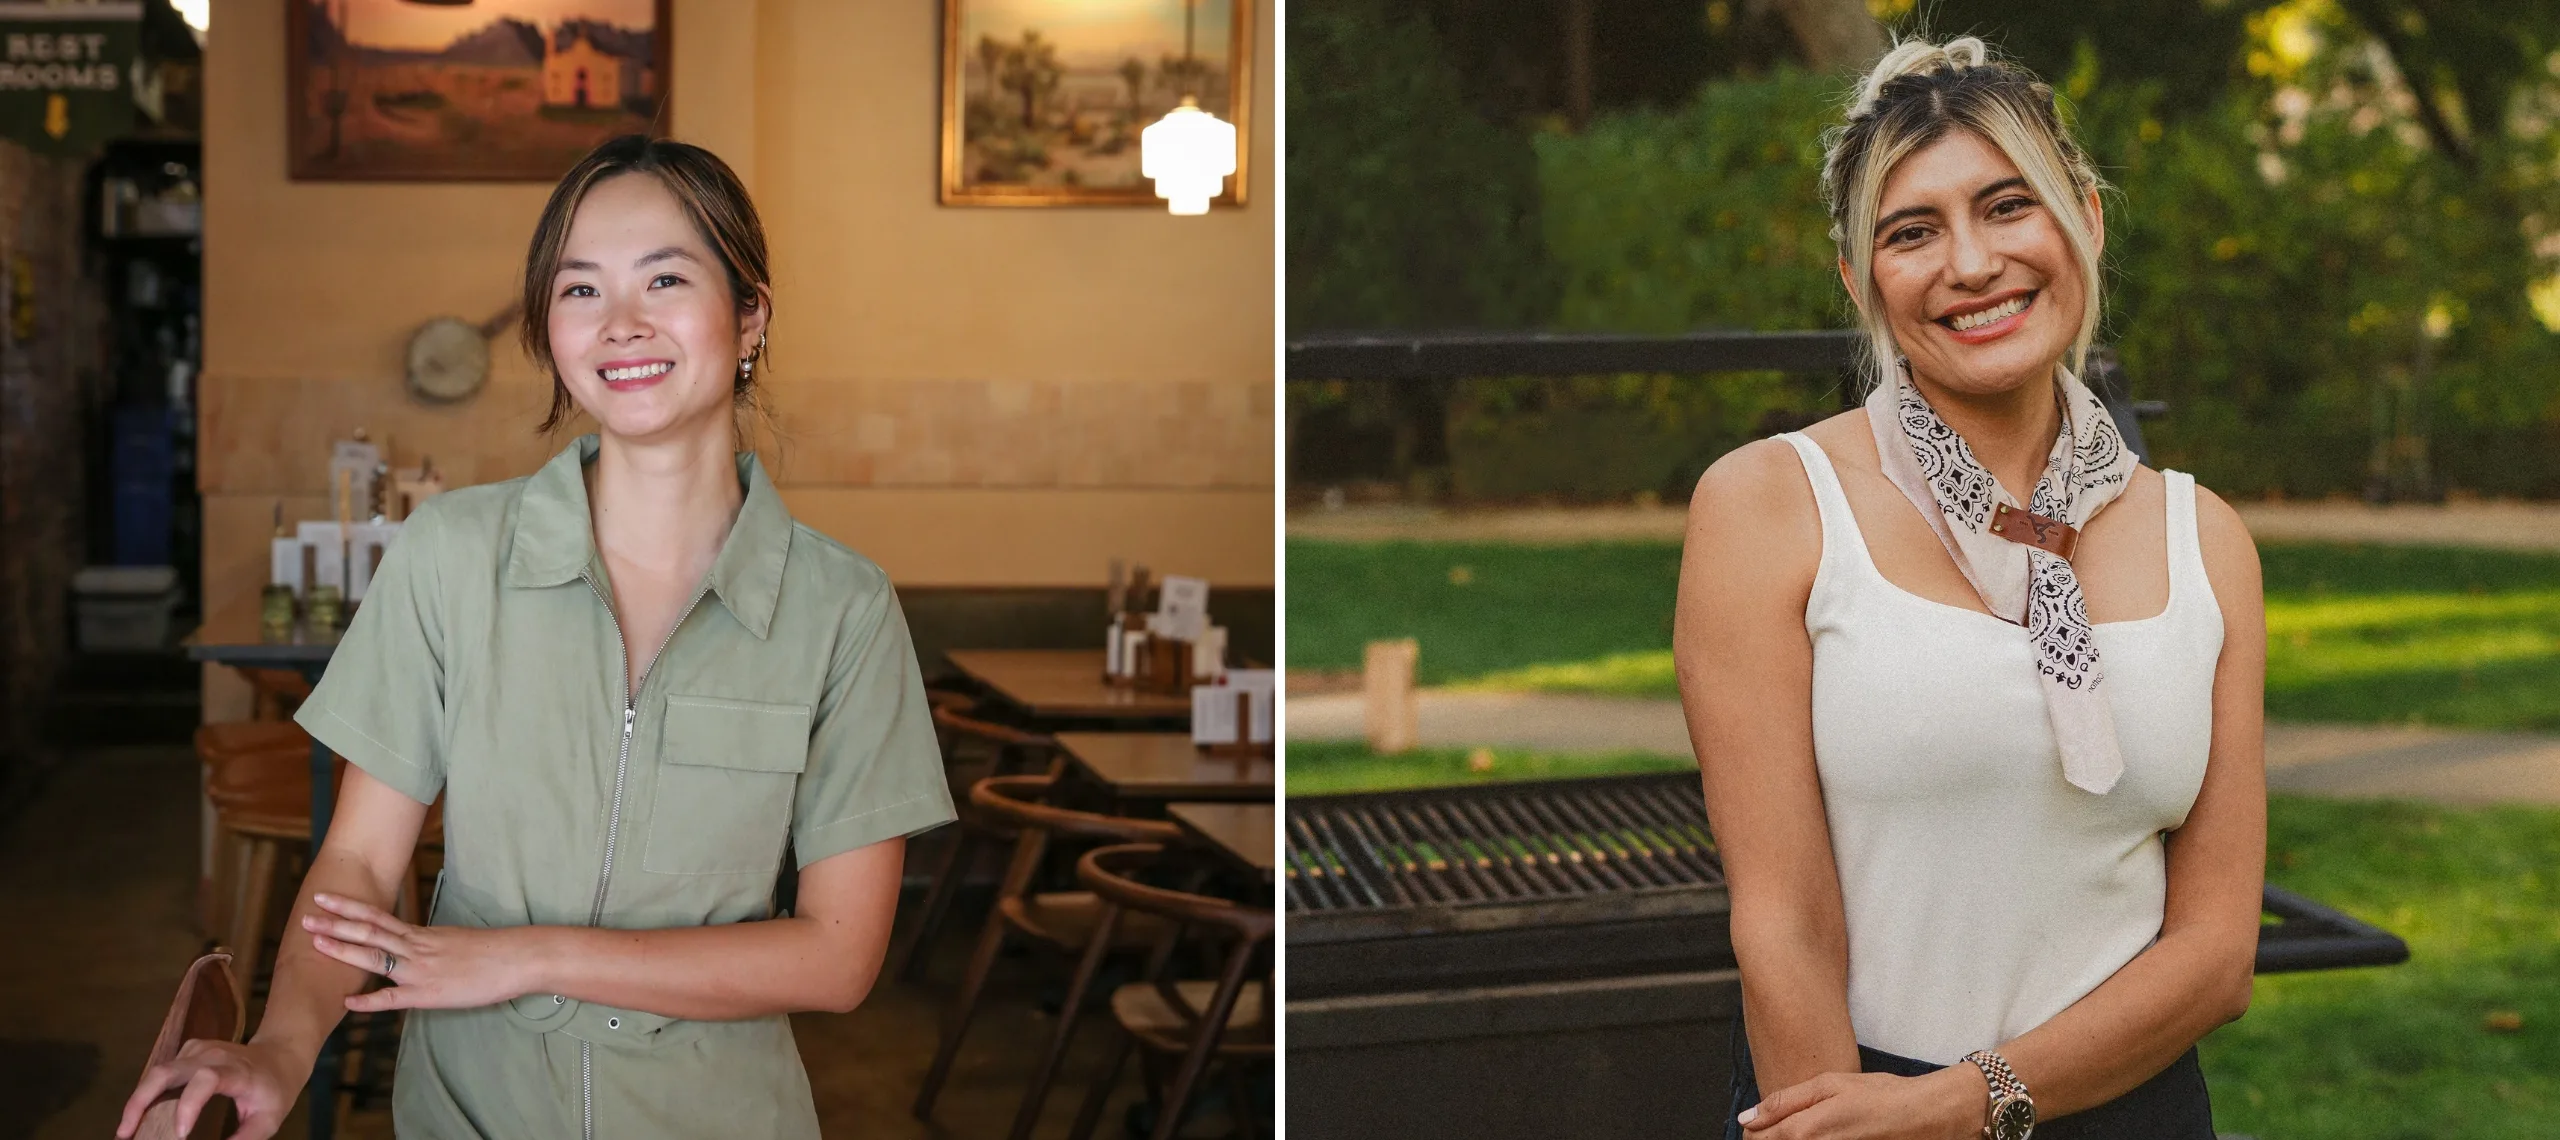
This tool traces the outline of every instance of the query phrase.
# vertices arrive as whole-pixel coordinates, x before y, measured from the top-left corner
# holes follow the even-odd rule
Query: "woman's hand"
[[[1989,1104],[1986,1082],[1973,1066],[1961,1064],[1917,1078],[1873,1073],[1825,1073],[1768,1096],[1743,1115],[1745,1134],[1753,1140],[1977,1140],[1986,1124]]]
[[[349,996],[344,1002],[348,1011],[365,1012],[412,1008],[449,1009],[488,1006],[517,997],[533,989],[531,956],[520,943],[528,928],[499,929],[412,926],[370,904],[321,893],[314,900],[328,915],[306,915],[302,922],[320,953],[391,980],[392,987]]]
[[[272,1044],[237,1044],[209,1039],[186,1040],[172,1061],[146,1069],[125,1107],[115,1135],[122,1140],[133,1136],[147,1109],[171,1090],[178,1090],[176,1135],[190,1134],[213,1096],[229,1097],[237,1110],[238,1124],[231,1140],[265,1140],[277,1131],[299,1096],[309,1076],[310,1064],[298,1062],[287,1050]]]

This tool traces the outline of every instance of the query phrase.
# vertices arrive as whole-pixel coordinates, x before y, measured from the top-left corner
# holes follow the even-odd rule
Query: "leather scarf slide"
[[[2055,386],[2063,419],[2043,474],[2023,505],[2002,486],[1910,380],[1907,363],[1878,385],[1865,403],[1884,473],[1918,509],[1991,613],[2028,629],[2066,779],[2081,790],[2104,795],[2121,777],[2123,762],[2103,688],[2104,675],[2084,599],[2070,561],[2081,526],[2128,487],[2137,462],[2098,397],[2066,369],[2057,368]]]

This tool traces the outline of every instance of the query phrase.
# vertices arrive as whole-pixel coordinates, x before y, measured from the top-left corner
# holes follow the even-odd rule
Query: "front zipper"
[[[622,721],[604,855],[588,926],[600,926],[618,842],[618,830],[636,714],[636,696],[628,666],[628,646],[609,595],[589,573],[581,575],[606,608],[617,639],[617,658],[626,664],[623,686]],[[582,1140],[594,1140],[591,1043],[581,1040]],[[705,594],[708,588],[699,588],[655,651],[639,677],[643,688],[666,647]]]

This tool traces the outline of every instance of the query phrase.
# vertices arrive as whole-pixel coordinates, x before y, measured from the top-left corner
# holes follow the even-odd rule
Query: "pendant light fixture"
[[[1236,131],[1234,126],[1199,108],[1196,99],[1186,95],[1181,105],[1142,131],[1142,175],[1154,181],[1156,195],[1168,201],[1170,213],[1177,215],[1206,215],[1210,200],[1221,192],[1223,179],[1236,171]]]
[[[1177,107],[1141,132],[1141,175],[1154,181],[1156,195],[1167,201],[1170,213],[1177,215],[1206,215],[1210,200],[1220,194],[1224,179],[1236,172],[1237,131],[1233,125],[1199,107],[1196,91],[1185,94]],[[1182,63],[1185,80],[1196,87],[1201,74],[1192,46],[1197,0],[1185,0],[1185,49]]]

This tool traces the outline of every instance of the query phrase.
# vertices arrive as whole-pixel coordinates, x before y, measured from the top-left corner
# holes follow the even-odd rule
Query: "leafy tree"
[[[1019,42],[1006,48],[1003,64],[1001,86],[1020,97],[1022,125],[1027,131],[1038,127],[1038,113],[1043,101],[1060,86],[1063,72],[1054,44],[1044,39],[1037,30],[1026,30]]]
[[[991,102],[1000,96],[1002,71],[1007,54],[1007,47],[991,35],[982,34],[976,48],[986,85],[986,97]]]
[[[1134,121],[1143,115],[1141,101],[1147,70],[1144,62],[1134,57],[1128,57],[1117,71],[1127,89],[1131,120]]]
[[[1284,80],[1292,119],[1324,125],[1287,134],[1285,161],[1290,207],[1285,240],[1288,270],[1286,316],[1289,333],[1392,328],[1517,327],[1544,324],[1551,309],[1536,212],[1536,160],[1526,136],[1485,123],[1471,111],[1427,21],[1407,6],[1387,0],[1309,0],[1288,9],[1291,63]],[[1417,385],[1328,386],[1289,384],[1291,463],[1312,462],[1298,444],[1305,415],[1331,417],[1351,431],[1386,433],[1389,471],[1401,477],[1444,464],[1443,390]]]

